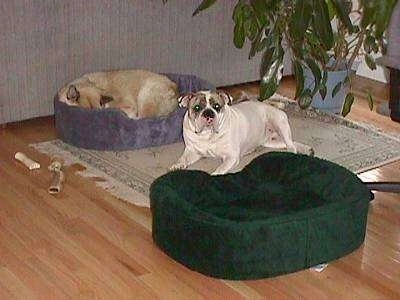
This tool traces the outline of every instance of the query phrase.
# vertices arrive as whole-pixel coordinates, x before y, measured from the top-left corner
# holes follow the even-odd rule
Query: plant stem
[[[348,64],[348,68],[351,68],[358,54],[364,40],[365,33],[365,29],[362,29],[360,32],[360,36],[357,44],[349,60]]]

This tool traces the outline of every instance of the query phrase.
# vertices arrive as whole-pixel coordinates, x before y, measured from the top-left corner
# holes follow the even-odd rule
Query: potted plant
[[[396,0],[382,1],[369,1],[361,0],[357,1],[345,0],[339,1],[325,0],[332,28],[333,38],[332,48],[328,50],[320,47],[317,36],[313,30],[307,29],[304,36],[304,46],[306,50],[317,63],[319,70],[314,66],[314,71],[311,64],[305,65],[301,58],[296,58],[303,67],[295,73],[297,82],[304,80],[304,88],[302,92],[305,98],[299,97],[299,103],[307,106],[309,102],[309,95],[312,95],[312,105],[318,108],[327,109],[336,113],[342,113],[343,117],[349,113],[354,100],[354,96],[351,91],[351,76],[356,70],[360,62],[364,59],[369,69],[376,69],[375,61],[371,53],[385,52],[385,45],[384,32],[388,25]],[[367,98],[371,111],[373,107],[372,95],[368,92]],[[320,86],[315,88],[315,83]]]
[[[354,97],[350,90],[344,90],[351,85],[351,79],[349,75],[356,59],[364,58],[368,66],[372,69],[376,68],[375,61],[371,54],[385,50],[384,33],[397,0],[292,0],[237,0],[232,16],[234,21],[234,45],[238,48],[242,48],[247,39],[251,44],[249,58],[254,57],[259,51],[263,54],[260,70],[260,101],[271,97],[276,90],[282,75],[284,49],[289,49],[292,54],[294,75],[296,80],[296,97],[301,108],[306,108],[313,102],[313,98],[320,98],[320,102],[328,101],[328,97],[334,98],[341,95],[345,103],[339,105],[341,113],[345,116],[349,112],[354,101]],[[203,0],[192,15],[195,15],[213,5],[218,0]],[[372,96],[368,95],[369,104],[372,110]],[[338,78],[337,83],[332,83],[334,78]],[[353,8],[353,1],[357,4]]]

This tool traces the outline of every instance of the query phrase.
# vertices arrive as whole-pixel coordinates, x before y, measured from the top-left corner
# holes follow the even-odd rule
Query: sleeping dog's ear
[[[102,95],[100,97],[100,106],[103,107],[108,103],[114,101],[114,98],[112,96]]]
[[[178,103],[180,107],[182,107],[186,108],[188,106],[189,102],[195,95],[194,93],[188,93],[190,94],[183,95],[178,98]]]
[[[77,102],[80,96],[80,94],[75,85],[70,85],[66,94],[67,99],[71,101]]]
[[[232,96],[230,95],[226,92],[222,90],[218,90],[217,93],[225,103],[226,105],[230,105],[232,104],[232,100],[233,100]]]

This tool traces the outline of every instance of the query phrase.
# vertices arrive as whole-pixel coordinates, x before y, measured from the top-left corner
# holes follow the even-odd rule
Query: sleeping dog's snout
[[[207,109],[203,111],[202,116],[207,122],[209,124],[210,124],[214,121],[215,115],[214,111],[211,110],[211,109]]]

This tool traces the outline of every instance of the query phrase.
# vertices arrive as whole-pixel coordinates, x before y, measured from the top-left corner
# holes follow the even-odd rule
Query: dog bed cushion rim
[[[179,209],[191,214],[188,216],[190,219],[204,223],[216,224],[216,222],[221,223],[221,225],[232,226],[236,226],[240,227],[246,224],[255,224],[259,223],[265,225],[271,225],[296,221],[302,221],[310,218],[310,217],[326,215],[336,212],[342,211],[348,209],[343,207],[343,202],[326,204],[326,205],[295,212],[270,217],[266,219],[259,219],[251,221],[247,220],[241,221],[232,220],[216,216],[213,214],[203,210],[191,203],[184,201],[173,201]],[[174,188],[167,183],[163,186],[168,189],[171,195],[175,194],[180,199],[180,194],[176,193]],[[346,203],[350,206],[360,201],[359,199],[355,199]],[[153,194],[155,198],[158,195]],[[193,212],[196,215],[192,215]]]
[[[210,222],[214,224],[216,222],[230,226],[241,226],[244,224],[249,223],[256,224],[254,223],[266,224],[264,225],[296,221],[300,221],[315,216],[319,216],[323,214],[329,214],[343,210],[345,210],[344,204],[350,206],[360,201],[361,200],[357,198],[349,201],[347,198],[329,202],[319,206],[269,217],[270,218],[264,219],[237,221],[219,217],[211,213],[200,208],[192,202],[184,201],[181,196],[171,184],[168,179],[169,176],[173,176],[173,173],[180,174],[177,176],[181,176],[185,173],[189,174],[193,172],[204,175],[206,177],[214,177],[206,172],[197,170],[193,171],[189,170],[176,170],[160,177],[153,183],[154,185],[158,184],[163,185],[164,191],[165,193],[167,189],[169,194],[176,196],[168,200],[171,204],[175,203],[180,210],[184,210],[194,221],[198,221],[206,223]],[[315,159],[343,172],[349,172],[346,168],[323,159],[315,158]],[[283,152],[268,152],[269,157],[280,156]],[[243,169],[242,172],[247,169],[252,168],[252,164],[257,164],[257,159],[256,159]],[[360,198],[368,197],[371,199],[370,191],[369,194],[359,195]],[[218,175],[221,176],[236,176],[236,174]],[[294,156],[303,156],[307,158],[309,157],[305,155],[297,154]],[[151,198],[158,198],[156,194],[152,194]],[[338,198],[339,195],[331,195],[330,197]],[[322,197],[320,194],[316,196]]]
[[[57,93],[54,97],[54,101],[58,101],[60,105],[64,106],[69,107],[72,111],[75,110],[75,112],[82,112],[82,110],[89,111],[98,114],[105,114],[116,113],[122,117],[120,118],[124,118],[130,121],[130,120],[134,121],[145,120],[162,120],[167,119],[171,117],[176,114],[178,114],[185,110],[185,109],[179,107],[175,110],[167,115],[163,116],[159,116],[155,118],[153,117],[146,117],[138,119],[130,118],[123,112],[120,109],[116,108],[108,107],[110,108],[87,108],[81,107],[77,105],[70,105],[60,100],[58,95]]]

